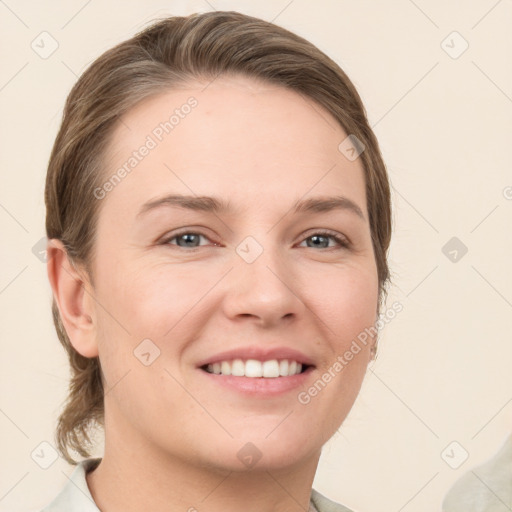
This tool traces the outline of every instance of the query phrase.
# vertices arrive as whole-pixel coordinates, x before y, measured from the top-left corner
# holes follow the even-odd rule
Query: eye
[[[344,237],[335,232],[327,231],[318,231],[304,239],[302,243],[306,242],[308,248],[336,249],[336,246],[329,245],[329,241],[333,239],[338,248],[346,248],[350,247],[350,242]],[[173,235],[163,240],[161,245],[168,245],[177,246],[181,248],[195,249],[195,248],[201,247],[200,241],[202,237],[205,240],[211,240],[206,236],[201,233],[192,231],[185,231]],[[214,246],[219,244],[213,243]]]
[[[183,248],[189,248],[193,249],[200,246],[199,243],[201,238],[209,240],[206,236],[200,233],[189,231],[186,232],[178,233],[162,241],[162,245],[176,245]],[[177,243],[170,243],[176,239]]]
[[[339,247],[346,248],[350,247],[350,242],[345,238],[338,234],[334,232],[326,231],[319,231],[307,237],[304,241],[311,240],[311,244],[307,242],[307,247],[313,247],[320,248],[324,249],[333,248],[333,246],[329,246],[329,239],[333,240],[337,243]]]

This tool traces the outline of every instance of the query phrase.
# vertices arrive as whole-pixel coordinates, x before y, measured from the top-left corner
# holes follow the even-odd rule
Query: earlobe
[[[98,357],[98,351],[96,335],[95,315],[93,309],[93,301],[90,295],[91,292],[87,278],[78,271],[72,263],[62,242],[57,239],[50,239],[47,245],[47,273],[52,289],[54,298],[57,304],[62,322],[72,345],[83,357]]]
[[[371,334],[372,344],[370,348],[370,356],[368,362],[369,363],[376,360],[377,355],[378,343],[378,331],[376,326],[379,318],[378,311],[377,309],[377,312],[376,319],[373,326],[373,327],[376,331],[375,334]]]
[[[370,352],[370,357],[368,362],[370,362],[376,360],[377,352],[377,341],[376,339],[374,343],[371,347]]]

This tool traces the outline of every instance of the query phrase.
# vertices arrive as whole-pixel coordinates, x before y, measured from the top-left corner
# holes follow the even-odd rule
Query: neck
[[[104,512],[138,512],[142,510],[161,512],[172,510],[195,512],[206,509],[210,512],[301,512],[308,511],[312,485],[320,455],[320,451],[287,468],[255,468],[242,471],[232,471],[209,465],[194,464],[189,460],[184,460],[162,452],[145,443],[126,442],[119,437],[114,440],[105,438],[105,454],[98,467],[86,475],[87,483],[98,508]]]

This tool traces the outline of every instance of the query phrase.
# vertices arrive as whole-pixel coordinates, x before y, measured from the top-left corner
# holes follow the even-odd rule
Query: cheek
[[[339,337],[340,342],[345,342],[353,337],[375,322],[378,299],[378,281],[376,272],[369,266],[350,267],[334,269],[321,275],[317,275],[308,281],[309,295],[315,307],[315,312],[325,323],[330,329],[331,336]]]
[[[100,269],[98,282],[102,284],[98,300],[104,339],[128,339],[131,351],[145,338],[154,339],[155,343],[163,342],[166,336],[176,337],[191,319],[207,312],[212,313],[222,299],[212,289],[229,267],[208,265],[203,262],[170,263],[130,261],[121,259],[109,259],[110,265],[105,265]],[[328,339],[334,337],[340,351],[344,345],[375,321],[378,296],[378,284],[375,262],[369,259],[352,257],[342,264],[319,262],[291,264],[289,278],[295,282],[291,289],[315,315],[308,321],[315,321]],[[299,322],[306,321],[302,317]]]
[[[186,309],[196,302],[204,291],[206,285],[204,277],[184,266],[156,265],[147,264],[141,265],[125,263],[118,261],[116,266],[109,273],[105,267],[103,274],[103,288],[101,294],[105,308],[110,315],[110,323],[114,316],[120,329],[120,323],[134,336],[148,336],[147,328],[154,333],[172,325],[172,319],[183,315]],[[162,320],[166,324],[160,326]]]
[[[180,330],[182,322],[189,315],[195,316],[201,309],[201,305],[209,289],[218,281],[217,274],[210,268],[200,268],[194,269],[189,266],[178,266],[162,265],[157,267],[150,266],[132,275],[131,284],[124,292],[125,315],[139,334],[148,337],[152,335],[163,340],[167,336]]]

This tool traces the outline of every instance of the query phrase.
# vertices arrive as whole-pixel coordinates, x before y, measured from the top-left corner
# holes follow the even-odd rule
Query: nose
[[[300,297],[300,290],[296,289],[298,281],[294,275],[292,267],[286,264],[285,257],[276,250],[266,247],[257,259],[250,263],[235,253],[235,266],[229,274],[223,301],[224,314],[233,321],[250,320],[263,327],[278,326],[280,322],[291,322],[302,314],[305,308],[305,304]]]

